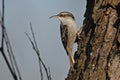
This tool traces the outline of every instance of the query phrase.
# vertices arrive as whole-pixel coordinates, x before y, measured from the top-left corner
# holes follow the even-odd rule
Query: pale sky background
[[[38,45],[41,55],[41,57],[46,65],[46,66],[50,67],[51,72],[52,80],[64,80],[66,77],[68,73],[69,69],[69,61],[66,53],[61,42],[60,36],[60,32],[59,28],[60,24],[58,20],[56,19],[48,19],[49,17],[58,13],[62,11],[68,11],[73,13],[79,26],[82,25],[84,17],[83,17],[85,12],[86,4],[86,0],[5,0],[5,25],[7,29],[8,35],[10,39],[15,57],[22,76],[23,80],[40,80],[39,68],[38,63],[37,55],[35,54],[29,41],[25,34],[25,32],[28,32],[30,35],[30,31],[29,22],[32,22],[33,27]],[[0,56],[0,80],[13,80],[13,79],[3,58],[1,54]],[[1,6],[2,0],[0,0],[0,9],[1,11]]]

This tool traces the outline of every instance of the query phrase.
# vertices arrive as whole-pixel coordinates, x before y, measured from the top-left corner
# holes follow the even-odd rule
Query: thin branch
[[[33,42],[27,33],[26,34],[32,45],[34,50],[35,51],[37,55],[39,60],[39,64],[41,76],[42,77],[43,75],[41,72],[42,69],[41,68],[40,64],[42,64],[42,66],[43,66],[46,73],[47,77],[48,80],[52,80],[49,78],[49,73],[47,68],[42,60],[40,56],[39,50],[37,46],[37,41],[36,43],[34,32],[32,26],[32,24],[30,22],[31,34],[32,32]],[[41,78],[41,79],[42,79],[42,78]]]
[[[32,45],[32,46],[35,51],[35,47],[34,44],[31,39],[29,35],[25,32],[25,33],[29,40]]]
[[[1,50],[0,50],[5,61],[12,75],[14,79],[14,80],[18,80],[16,75],[13,71],[11,67],[7,58],[2,48]]]
[[[3,0],[2,1],[2,22],[4,25],[4,19],[5,7],[5,3],[4,5],[5,1]]]
[[[14,80],[17,80],[17,77],[13,70],[11,67],[9,62],[4,52],[4,47],[3,47],[3,44],[4,44],[4,36],[2,36],[2,44],[0,48],[1,53],[14,79]],[[4,32],[2,31],[3,33],[2,34],[4,34]],[[1,25],[2,26],[2,25]],[[2,30],[3,30],[3,29]]]
[[[48,80],[49,80],[49,74],[47,69],[45,65],[40,56],[39,50],[37,46],[37,41],[36,43],[34,32],[32,28],[32,23],[31,25],[31,30],[33,38],[34,43],[36,48],[36,50],[35,50],[38,56],[39,60],[42,64],[45,70]]]
[[[16,75],[15,69],[16,69],[19,79],[22,80],[22,78],[18,67],[17,64],[15,57],[13,53],[12,47],[11,46],[10,41],[8,37],[6,29],[5,30],[5,40],[8,53],[11,60],[11,63],[13,67],[14,72]],[[15,67],[14,68],[14,66],[15,66]]]
[[[36,53],[38,52],[38,50],[37,52],[34,44],[34,43],[31,39],[29,35],[25,32],[27,37],[28,37],[29,40],[32,45],[32,46]],[[39,60],[38,59],[39,65],[39,67],[41,76],[41,80],[43,80],[43,74],[41,65],[41,61]],[[38,54],[37,53],[37,55],[38,55]]]
[[[39,51],[39,50],[37,46],[37,44],[35,38],[34,32],[32,27],[32,23],[30,21],[30,26],[33,39],[35,49],[39,59],[40,56]],[[41,77],[41,80],[43,80],[43,73],[41,63],[40,59],[39,61],[39,64]]]
[[[4,24],[4,14],[5,12],[4,12],[4,9],[5,9],[5,4],[4,3],[6,1],[2,0],[2,17],[1,17],[1,23],[0,23],[1,24],[1,28],[2,28],[2,39],[1,39],[1,47],[0,48],[1,54],[3,55],[3,57],[14,79],[14,80],[19,80],[17,79],[17,74],[18,74],[20,80],[22,80],[19,70],[14,56],[10,42],[8,37],[7,32],[5,28],[5,24]],[[9,62],[9,60],[7,59],[5,52],[4,52],[4,41],[6,45],[6,47],[9,55],[10,62]],[[17,70],[17,74],[16,73],[15,70]],[[11,62],[11,65],[10,65],[10,62]],[[11,67],[11,66],[13,66]]]
[[[49,80],[52,80],[51,74],[50,67],[48,67],[49,73]]]
[[[2,34],[1,45],[0,50],[3,57],[12,75],[14,79],[15,80],[17,80],[17,76],[16,75],[12,69],[6,56],[4,52],[4,37],[5,39],[4,31],[5,27],[4,26],[4,7],[5,9],[4,4],[4,0],[2,0],[2,15],[1,19],[2,17],[1,22]]]
[[[2,0],[2,11],[1,22],[2,32],[2,36],[1,45],[2,50],[4,46],[4,0]]]
[[[35,45],[34,45],[36,50],[38,51],[38,53],[39,53],[39,49],[38,50],[37,44],[35,38],[34,32],[32,27],[32,23],[30,21],[31,34],[32,32],[33,40]],[[40,54],[37,54],[39,55],[40,55]]]
[[[43,80],[43,75],[42,66],[40,60],[38,60],[39,64],[40,69],[39,67],[40,70],[41,78],[41,80]]]
[[[12,53],[11,46],[10,47],[9,42],[6,31],[4,28],[4,40],[6,44],[6,48],[8,53],[11,65],[14,73],[16,74],[14,64],[11,53]]]

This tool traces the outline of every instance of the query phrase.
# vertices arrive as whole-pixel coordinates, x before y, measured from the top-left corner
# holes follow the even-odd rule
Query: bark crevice
[[[87,2],[86,11],[84,16],[85,18],[83,24],[84,25],[82,33],[79,36],[80,38],[77,43],[78,43],[78,48],[76,52],[74,57],[75,59],[75,63],[74,68],[75,66],[74,74],[69,73],[71,72],[67,73],[72,75],[71,76],[67,76],[66,80],[120,80],[120,71],[119,73],[120,67],[120,0],[96,0],[90,1],[92,0],[87,0]]]

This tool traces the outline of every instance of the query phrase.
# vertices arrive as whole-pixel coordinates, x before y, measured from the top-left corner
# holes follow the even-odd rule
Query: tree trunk
[[[82,31],[80,35],[79,34],[78,45],[78,49],[75,54],[74,56],[75,62],[74,66],[75,70],[71,71],[69,71],[67,78],[64,80],[120,80],[120,0],[87,0],[87,3],[85,15],[84,14],[85,19],[83,24],[84,26]]]

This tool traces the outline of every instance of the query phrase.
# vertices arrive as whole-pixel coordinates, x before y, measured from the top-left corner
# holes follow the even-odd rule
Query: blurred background
[[[29,23],[31,22],[33,26],[33,28],[38,46],[39,48],[41,57],[47,67],[50,67],[51,74],[52,78],[52,80],[64,80],[67,76],[69,69],[69,61],[66,53],[63,47],[60,37],[60,22],[56,19],[48,19],[49,17],[58,13],[62,11],[68,11],[73,13],[76,19],[77,23],[79,27],[82,25],[84,19],[84,15],[86,6],[86,1],[84,0],[5,0],[5,25],[7,29],[8,34],[12,47],[16,60],[22,76],[23,80],[40,80],[40,77],[39,68],[37,56],[32,48],[31,44],[25,34],[25,32],[29,33],[31,37],[31,33]],[[13,79],[5,62],[1,54],[0,57],[0,80],[13,80]],[[2,0],[0,0],[0,16],[1,14],[1,10]],[[74,52],[76,49],[77,48],[74,48]],[[0,35],[1,37],[1,32]]]

